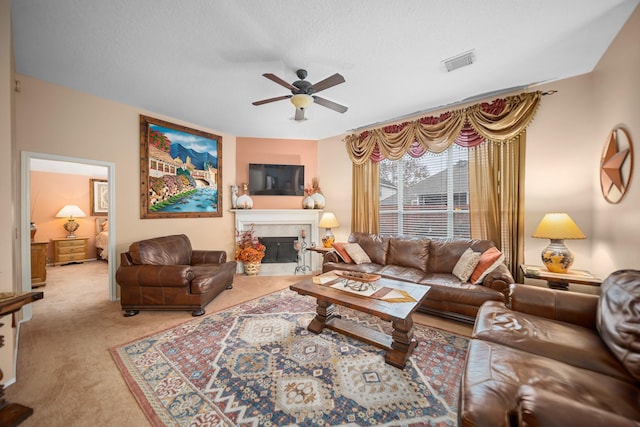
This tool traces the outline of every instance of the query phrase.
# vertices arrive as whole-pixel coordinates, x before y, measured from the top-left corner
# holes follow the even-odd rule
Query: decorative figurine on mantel
[[[238,190],[238,186],[234,184],[232,185],[231,186],[231,195],[232,209],[236,209],[237,208]]]
[[[237,203],[237,209],[252,209],[253,205],[253,201],[249,195],[248,194],[248,184],[244,182],[243,187],[243,194],[237,198],[236,205]]]
[[[305,188],[305,192],[307,195],[303,200],[303,208],[308,209],[324,209],[325,205],[325,199],[320,190],[318,178],[314,177],[312,181],[311,189],[310,187]]]
[[[311,195],[311,188],[307,187],[304,191],[305,191],[305,196],[302,202],[302,207],[305,209],[314,209],[315,203]]]

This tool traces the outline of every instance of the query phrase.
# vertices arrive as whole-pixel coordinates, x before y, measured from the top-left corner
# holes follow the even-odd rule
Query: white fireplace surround
[[[253,226],[255,233],[257,237],[299,237],[303,229],[306,234],[305,240],[308,246],[321,244],[320,235],[318,225],[322,210],[306,209],[233,209],[235,216],[235,224],[236,230],[242,232],[248,230]],[[260,275],[294,275],[297,263],[262,263]],[[311,269],[304,274],[308,274],[321,268],[321,258],[312,252],[307,252],[304,256],[302,264],[308,265]],[[243,273],[243,266],[239,262],[237,273]]]

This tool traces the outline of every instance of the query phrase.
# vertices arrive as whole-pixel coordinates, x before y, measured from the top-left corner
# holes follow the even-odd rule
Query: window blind
[[[412,158],[408,154],[396,162],[386,159],[380,162],[380,235],[407,235],[448,238],[457,237],[470,237],[469,213],[468,157],[469,149],[459,147],[454,143],[448,150],[439,154],[428,153],[418,158]]]

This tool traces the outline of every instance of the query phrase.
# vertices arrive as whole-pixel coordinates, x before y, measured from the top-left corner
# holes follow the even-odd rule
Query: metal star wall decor
[[[616,127],[611,131],[606,142],[601,159],[600,174],[601,189],[604,197],[609,203],[615,204],[620,202],[628,190],[633,170],[633,150],[631,138],[627,130],[621,127]]]

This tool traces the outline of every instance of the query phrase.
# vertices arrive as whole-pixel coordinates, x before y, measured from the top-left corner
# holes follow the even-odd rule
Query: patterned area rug
[[[415,336],[420,343],[402,371],[385,363],[383,351],[329,330],[317,335],[307,331],[306,327],[315,314],[315,299],[301,296],[287,289],[186,323],[166,331],[111,349],[113,357],[135,397],[154,426],[422,426],[455,426],[459,382],[468,344],[467,338],[416,324]],[[374,317],[339,306],[341,316],[390,334],[390,325]]]

